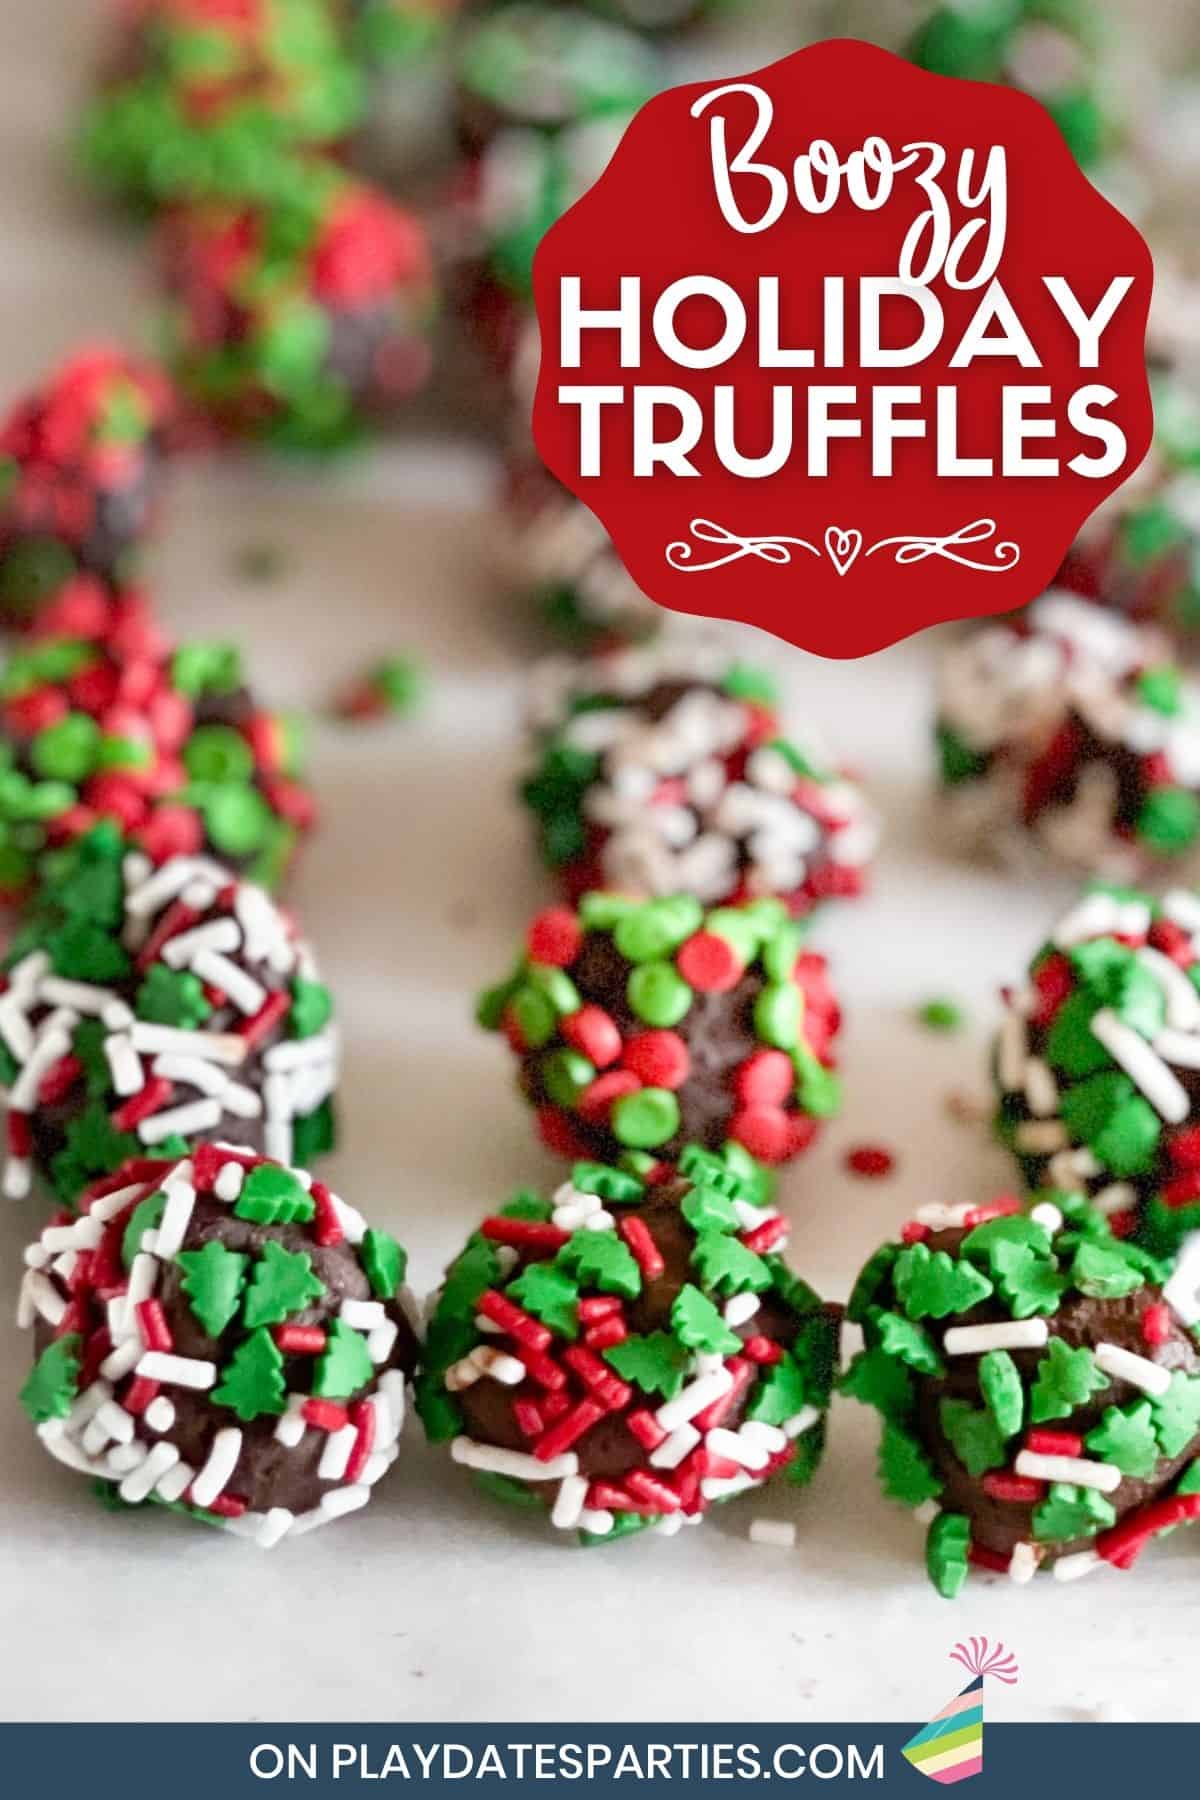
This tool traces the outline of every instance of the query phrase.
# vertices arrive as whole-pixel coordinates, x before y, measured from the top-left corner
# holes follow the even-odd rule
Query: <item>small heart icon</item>
[[[862,531],[831,526],[826,529],[824,540],[825,549],[839,576],[845,576],[859,555],[863,544]]]

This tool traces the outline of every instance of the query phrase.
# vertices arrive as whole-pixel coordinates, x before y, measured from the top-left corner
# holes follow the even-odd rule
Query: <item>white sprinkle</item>
[[[669,1470],[679,1466],[701,1440],[701,1434],[694,1426],[685,1423],[679,1426],[651,1453],[649,1460],[652,1467]]]
[[[100,1371],[107,1380],[115,1382],[120,1380],[134,1369],[141,1358],[144,1348],[139,1334],[134,1332],[117,1345],[100,1364]]]
[[[1069,1141],[1065,1126],[1058,1120],[1026,1121],[1017,1126],[1014,1136],[1016,1148],[1034,1155],[1049,1154],[1066,1147]]]
[[[170,1504],[180,1500],[191,1484],[194,1474],[193,1468],[186,1462],[178,1461],[159,1480],[154,1491],[166,1502]]]
[[[258,1547],[265,1550],[273,1549],[292,1530],[295,1516],[290,1510],[280,1507],[270,1508],[263,1516],[254,1540]]]
[[[701,1494],[705,1499],[714,1500],[728,1498],[761,1484],[757,1478],[745,1472],[731,1477],[706,1477],[701,1482]]]
[[[1050,1202],[1040,1202],[1030,1210],[1029,1216],[1032,1221],[1043,1226],[1053,1236],[1063,1225],[1063,1214],[1057,1206]]]
[[[245,1180],[245,1170],[240,1163],[230,1160],[220,1168],[213,1186],[213,1191],[218,1199],[230,1204],[239,1197]]]
[[[748,1533],[749,1540],[755,1544],[782,1549],[794,1549],[796,1541],[796,1527],[793,1523],[765,1518],[758,1518],[751,1521]]]
[[[64,1251],[93,1249],[98,1246],[103,1236],[103,1224],[89,1214],[67,1226],[46,1228],[42,1234],[41,1247],[51,1253]]]
[[[222,1096],[230,1084],[230,1078],[220,1067],[199,1057],[174,1054],[157,1056],[152,1065],[152,1073],[174,1083],[183,1083],[195,1087],[205,1094],[214,1097]]]
[[[494,1380],[502,1385],[513,1387],[519,1386],[526,1378],[528,1371],[519,1359],[489,1346],[479,1346],[471,1354],[471,1361],[484,1377]]]
[[[330,1195],[331,1203],[345,1237],[351,1245],[356,1246],[362,1242],[367,1228],[365,1219],[359,1212],[335,1195]],[[292,1171],[299,1175],[301,1171]]]
[[[329,1033],[324,1032],[314,1037],[296,1040],[286,1040],[272,1046],[265,1051],[262,1060],[267,1069],[284,1073],[331,1061],[336,1053],[336,1045]]]
[[[105,1439],[112,1439],[123,1444],[131,1442],[135,1434],[134,1420],[129,1413],[114,1400],[107,1400],[98,1408],[93,1421],[95,1428],[104,1433]]]
[[[558,1480],[578,1473],[578,1457],[573,1451],[545,1461],[531,1455],[502,1449],[461,1436],[451,1441],[452,1460],[465,1466],[486,1472],[510,1476],[515,1479],[541,1482]]]
[[[211,950],[219,952],[236,951],[243,940],[235,918],[223,916],[171,937],[163,944],[160,954],[162,961],[176,971],[192,963],[197,951]]]
[[[387,1363],[394,1349],[398,1333],[398,1327],[393,1321],[385,1319],[384,1323],[371,1330],[367,1337],[367,1349],[372,1363],[378,1366]]]
[[[340,1319],[348,1325],[365,1332],[369,1331],[386,1322],[386,1315],[383,1305],[377,1301],[365,1301],[353,1299],[347,1299],[342,1302],[339,1312]]]
[[[1057,1558],[1052,1567],[1052,1573],[1055,1580],[1061,1582],[1070,1582],[1087,1575],[1104,1565],[1104,1559],[1095,1550],[1088,1549]]]
[[[1163,1289],[1163,1297],[1184,1325],[1190,1327],[1200,1323],[1200,1232],[1191,1232],[1183,1239],[1174,1268]]]
[[[144,1422],[149,1429],[160,1435],[172,1428],[176,1417],[176,1410],[172,1402],[160,1394],[147,1407],[143,1415]]]
[[[1062,920],[1053,935],[1053,944],[1060,949],[1067,949],[1092,937],[1108,935],[1115,930],[1119,919],[1118,903],[1109,895],[1098,891],[1088,895]]]
[[[129,1097],[139,1092],[144,1084],[142,1062],[133,1047],[132,1038],[123,1031],[107,1035],[104,1041],[104,1051],[112,1079],[115,1093],[120,1097]]]
[[[9,1155],[5,1163],[3,1182],[3,1191],[6,1198],[15,1201],[27,1198],[32,1188],[32,1180],[33,1172],[31,1159]]]
[[[196,1200],[196,1192],[190,1183],[173,1177],[164,1184],[163,1191],[166,1197],[166,1204],[157,1231],[156,1256],[164,1262],[172,1261],[182,1247]]]
[[[1024,1089],[1027,1102],[1031,1112],[1039,1117],[1048,1117],[1055,1113],[1059,1102],[1058,1088],[1054,1076],[1046,1062],[1040,1058],[1030,1057],[1026,1063]]]
[[[1121,1472],[1115,1465],[1083,1458],[1060,1455],[1043,1455],[1022,1449],[1014,1461],[1014,1471],[1019,1475],[1054,1482],[1094,1488],[1102,1492],[1112,1492],[1119,1486],[1122,1478]]]
[[[185,1137],[194,1136],[214,1128],[219,1124],[223,1112],[219,1100],[204,1098],[158,1112],[141,1121],[137,1127],[137,1134],[143,1145],[154,1145],[175,1134]]]
[[[407,1399],[405,1377],[399,1370],[388,1370],[379,1379],[379,1390],[375,1402],[378,1413],[381,1401],[386,1404],[390,1419],[389,1428],[385,1431],[381,1423],[377,1431],[377,1442],[398,1438],[406,1415]]]
[[[770,1459],[768,1451],[761,1445],[743,1439],[740,1433],[718,1427],[709,1431],[705,1438],[705,1447],[715,1455],[737,1463],[747,1469],[758,1471],[765,1467]]]
[[[1168,1123],[1179,1124],[1189,1115],[1190,1103],[1186,1090],[1152,1047],[1109,1008],[1101,1008],[1091,1020],[1091,1032]]]
[[[121,1498],[130,1503],[136,1504],[145,1500],[160,1480],[180,1459],[180,1452],[174,1444],[161,1443],[153,1447],[137,1469],[120,1484],[119,1491]]]
[[[42,1079],[71,1049],[71,1040],[67,1030],[43,1028],[10,1091],[9,1106],[15,1112],[30,1112],[35,1108]]]
[[[367,1504],[370,1498],[370,1489],[360,1484],[349,1487],[337,1488],[323,1496],[318,1509],[327,1520],[343,1516],[356,1510]]]
[[[207,1360],[183,1357],[168,1353],[151,1351],[143,1356],[136,1367],[139,1376],[200,1391],[206,1391],[216,1385],[218,1372],[215,1363]]]
[[[225,1111],[235,1117],[245,1119],[259,1118],[262,1114],[263,1109],[261,1097],[252,1089],[229,1079],[221,1093],[221,1102]]]
[[[326,1443],[318,1465],[318,1478],[326,1481],[337,1482],[343,1479],[357,1441],[357,1429],[351,1424],[327,1434]]]
[[[203,1058],[228,1066],[238,1066],[246,1059],[247,1042],[237,1035],[190,1031],[138,1020],[129,1028],[134,1049],[144,1054],[174,1053]]]
[[[44,1003],[55,1006],[64,1006],[82,1014],[100,1016],[105,1007],[118,999],[118,995],[111,989],[82,982],[48,975],[40,984],[38,998]]]
[[[124,1032],[133,1024],[135,1016],[131,1008],[122,1001],[115,999],[107,1002],[101,1013],[101,1020],[110,1032]]]
[[[669,1433],[690,1420],[728,1392],[733,1384],[733,1376],[723,1366],[686,1385],[677,1396],[659,1408],[655,1416],[659,1425]]]
[[[1010,1012],[1003,1018],[997,1040],[997,1071],[1000,1084],[1004,1092],[1017,1092],[1023,1087],[1027,1056],[1027,1047],[1024,1021],[1016,1014]]]
[[[161,909],[170,901],[176,898],[194,877],[205,872],[206,864],[200,857],[176,856],[128,892],[126,898],[126,910],[135,917],[144,918]]]
[[[149,1448],[139,1441],[135,1440],[125,1444],[119,1444],[107,1452],[104,1461],[106,1471],[114,1475],[124,1476],[140,1467],[149,1455]]]
[[[591,1535],[602,1537],[610,1534],[614,1526],[614,1516],[610,1511],[597,1509],[584,1509],[579,1516],[578,1523],[579,1529]]]
[[[942,1510],[935,1500],[929,1499],[913,1509],[912,1516],[915,1523],[922,1528],[928,1527],[940,1514]]]
[[[579,1525],[589,1485],[587,1478],[579,1475],[573,1475],[563,1478],[551,1514],[551,1524],[558,1529],[574,1529]]]
[[[948,1356],[977,1354],[995,1349],[1040,1348],[1047,1343],[1049,1336],[1048,1325],[1044,1319],[1008,1321],[970,1327],[953,1327],[944,1332],[943,1347]]]
[[[1031,1542],[1019,1541],[1013,1549],[1008,1569],[1009,1579],[1019,1585],[1024,1585],[1034,1578],[1040,1563],[1036,1548]]]
[[[1200,899],[1194,894],[1184,889],[1173,889],[1164,896],[1162,903],[1162,913],[1189,933],[1200,933]]]
[[[206,1462],[192,1484],[192,1500],[197,1506],[207,1508],[222,1494],[232,1477],[242,1450],[243,1435],[240,1429],[230,1427],[219,1430],[215,1435]]]
[[[26,1247],[23,1253],[23,1262],[28,1269],[44,1269],[49,1260],[49,1254],[39,1242]]]
[[[124,1310],[115,1324],[113,1333],[115,1341],[136,1335],[138,1330],[136,1310],[141,1303],[152,1296],[157,1282],[159,1267],[157,1259],[143,1248],[135,1256],[130,1271],[126,1292],[124,1296]]]
[[[818,1408],[810,1404],[804,1406],[799,1412],[785,1419],[781,1428],[789,1440],[804,1434],[818,1422],[822,1415]]]
[[[146,1184],[138,1182],[119,1189],[93,1202],[89,1207],[88,1216],[106,1223],[123,1211],[130,1201],[146,1191]]]
[[[730,1297],[723,1309],[724,1322],[732,1328],[748,1322],[759,1311],[761,1302],[758,1296],[750,1291]]]
[[[1166,1393],[1171,1385],[1171,1375],[1169,1370],[1140,1355],[1108,1343],[1099,1343],[1094,1351],[1095,1361],[1101,1370],[1115,1379],[1125,1381],[1154,1398]]]
[[[304,1396],[293,1395],[289,1402],[287,1411],[281,1416],[273,1433],[275,1441],[287,1448],[296,1448],[304,1438],[308,1426],[302,1415]]]
[[[1182,1032],[1177,1030],[1163,1029],[1153,1039],[1153,1048],[1166,1062],[1176,1067],[1193,1069],[1200,1068],[1200,1034]]]
[[[67,1309],[66,1301],[52,1281],[43,1272],[31,1271],[24,1278],[23,1286],[36,1313],[52,1327],[58,1327]]]
[[[231,1002],[240,1012],[249,1017],[255,1015],[267,1001],[267,990],[240,966],[219,953],[211,950],[203,950],[192,959],[192,970],[202,981],[223,991]]]
[[[1165,992],[1167,1005],[1166,1011],[1167,1025],[1185,1032],[1193,1032],[1200,1028],[1200,996],[1185,973],[1172,959],[1156,949],[1146,946],[1136,951],[1136,960],[1158,979]]]
[[[1131,1183],[1117,1182],[1105,1185],[1093,1195],[1091,1203],[1095,1210],[1106,1216],[1127,1210],[1137,1202],[1137,1192]]]
[[[978,1210],[974,1202],[961,1203],[929,1202],[918,1208],[915,1216],[917,1221],[935,1230],[948,1229],[956,1229],[964,1225],[971,1213]]]
[[[33,1033],[27,1019],[10,992],[0,1002],[0,1035],[16,1061],[23,1064],[33,1048]]]
[[[91,1420],[102,1405],[112,1398],[113,1390],[107,1381],[99,1378],[78,1394],[71,1407],[64,1426],[69,1434],[78,1435]]]

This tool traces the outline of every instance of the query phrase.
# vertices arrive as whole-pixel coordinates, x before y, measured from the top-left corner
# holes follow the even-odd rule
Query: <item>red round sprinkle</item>
[[[895,1157],[885,1146],[861,1145],[853,1148],[845,1154],[844,1165],[851,1174],[868,1179],[881,1179],[892,1173],[895,1165]]]
[[[676,964],[680,974],[695,989],[702,992],[727,992],[736,986],[744,972],[744,966],[730,943],[717,934],[702,930],[696,933],[682,945],[676,956]]]
[[[1147,1306],[1141,1317],[1141,1334],[1145,1343],[1152,1347],[1159,1347],[1167,1342],[1171,1333],[1171,1317],[1169,1308],[1164,1302],[1156,1302]]]
[[[644,1085],[671,1090],[681,1087],[689,1075],[691,1062],[687,1045],[677,1033],[668,1029],[653,1029],[638,1034],[626,1044],[623,1057],[624,1067],[638,1077]]]
[[[901,1240],[906,1246],[925,1241],[931,1234],[931,1227],[915,1219],[906,1222],[902,1227],[900,1234]]]
[[[795,1084],[795,1072],[791,1059],[781,1050],[762,1048],[751,1055],[735,1070],[732,1081],[734,1093],[745,1108],[782,1106],[789,1097]]]
[[[546,1106],[538,1109],[536,1117],[538,1131],[541,1142],[553,1152],[575,1160],[587,1158],[590,1153],[589,1148],[576,1133],[568,1115],[556,1107]]]
[[[781,1108],[760,1105],[744,1108],[733,1116],[729,1125],[729,1136],[760,1161],[772,1164],[782,1162],[791,1154],[792,1136],[789,1117]]]
[[[567,967],[575,960],[582,945],[584,933],[577,916],[570,908],[558,906],[545,909],[534,918],[527,933],[527,950],[532,962],[557,967]]]
[[[1174,1133],[1166,1142],[1167,1153],[1173,1166],[1181,1170],[1194,1171],[1200,1170],[1200,1127],[1194,1126]]]
[[[642,1084],[634,1071],[623,1069],[612,1069],[598,1077],[579,1093],[575,1103],[580,1118],[591,1124],[602,1124],[607,1122],[614,1102],[625,1095],[638,1091]]]
[[[599,1069],[606,1069],[621,1057],[622,1041],[620,1031],[611,1017],[602,1007],[588,1003],[561,1021],[560,1030],[565,1041],[584,1055]]]

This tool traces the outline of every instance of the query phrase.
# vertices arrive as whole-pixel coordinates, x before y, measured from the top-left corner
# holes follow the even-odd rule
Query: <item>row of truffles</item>
[[[263,708],[246,684],[238,651],[226,643],[195,641],[172,645],[141,590],[107,587],[94,577],[75,577],[49,599],[0,672],[0,892],[11,900],[32,890],[47,850],[74,839],[105,818],[117,823],[129,842],[158,864],[177,854],[210,853],[263,886],[280,886],[316,814],[305,780],[302,737],[292,720]]]
[[[1166,872],[1185,880],[1196,871],[1200,829],[1200,691],[1171,660],[1161,636],[1067,593],[1052,591],[1012,621],[992,623],[952,644],[943,654],[938,675],[936,731],[941,791],[950,834],[962,848],[1019,862],[1036,848],[1076,872],[1136,883]]]
[[[860,894],[878,838],[877,822],[859,788],[833,767],[820,747],[787,739],[780,733],[774,684],[762,672],[737,663],[720,644],[694,639],[618,651],[582,662],[554,658],[538,666],[531,687],[530,725],[537,761],[522,784],[522,798],[533,819],[539,851],[570,899],[600,886],[654,898],[687,892],[708,905],[728,905],[765,896],[780,896],[794,915],[808,914],[824,899]]]
[[[175,857],[156,870],[145,855],[124,845],[115,826],[102,824],[48,864],[43,883],[5,958],[0,1010],[0,1069],[6,1094],[8,1154],[2,1183],[9,1198],[24,1198],[38,1175],[67,1207],[133,1156],[182,1156],[197,1143],[233,1139],[281,1161],[309,1163],[331,1147],[339,1050],[330,997],[306,945],[266,893],[206,857]]]
[[[533,919],[524,950],[507,980],[482,995],[477,1014],[485,1028],[502,1033],[517,1061],[520,1094],[535,1113],[540,1139],[558,1154],[619,1161],[643,1175],[693,1143],[715,1152],[729,1145],[761,1164],[783,1164],[805,1151],[841,1100],[833,1063],[840,1013],[823,957],[805,947],[804,935],[778,899],[707,910],[690,894],[641,902],[610,891],[584,895],[577,908],[550,907]]]

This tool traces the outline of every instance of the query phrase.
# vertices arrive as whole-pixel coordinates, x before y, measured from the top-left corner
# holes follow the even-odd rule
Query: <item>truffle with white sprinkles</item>
[[[416,1402],[430,1439],[450,1443],[452,1457],[498,1500],[545,1509],[551,1524],[590,1545],[650,1527],[667,1536],[700,1521],[711,1504],[762,1484],[778,1473],[805,1486],[820,1460],[837,1337],[837,1317],[781,1260],[787,1223],[775,1210],[754,1204],[759,1191],[718,1157],[692,1147],[654,1183],[602,1164],[578,1164],[550,1202],[526,1193],[483,1223],[448,1271],[430,1319]]]
[[[919,1510],[934,1509],[925,1549],[929,1578],[946,1598],[957,1596],[972,1564],[1024,1584],[1043,1566],[1064,1582],[1101,1568],[1129,1569],[1153,1537],[1200,1516],[1200,1354],[1163,1281],[1168,1268],[1132,1243],[1121,1242],[1081,1195],[1053,1192],[1035,1197],[1028,1209],[1009,1197],[989,1204],[926,1207],[866,1263],[846,1312],[863,1329],[865,1345],[842,1379],[843,1390],[880,1411],[882,1426],[879,1473],[885,1495]]]
[[[531,717],[538,759],[521,792],[535,820],[541,853],[573,898],[590,887],[610,887],[649,898],[685,891],[708,905],[779,895],[794,915],[808,913],[823,899],[861,893],[878,835],[875,817],[857,785],[836,771],[820,750],[784,737],[777,722],[774,683],[760,671],[735,663],[720,644],[703,639],[624,649],[582,663],[552,658],[535,672]]]
[[[223,1527],[267,1549],[360,1508],[394,1460],[418,1344],[404,1282],[405,1251],[308,1174],[224,1145],[203,1145],[186,1159],[135,1159],[87,1191],[78,1218],[59,1216],[26,1253],[18,1323],[34,1332],[36,1360],[20,1396],[45,1448],[62,1464],[113,1485],[122,1503],[159,1503]]]
[[[1156,1253],[1171,1251],[1200,1221],[1200,899],[1185,890],[1170,891],[1159,903],[1129,890],[1091,891],[1063,918],[1033,960],[1024,984],[1008,992],[992,1063],[999,1102],[997,1129],[1020,1163],[1027,1182],[1083,1190],[1122,1236],[1131,1232]]]
[[[181,1154],[197,1142],[234,1138],[281,1160],[310,1160],[332,1144],[332,1098],[337,1082],[338,1044],[330,996],[294,926],[262,889],[237,879],[225,866],[203,857],[176,857],[155,870],[143,854],[125,849],[115,828],[104,824],[47,861],[46,879],[33,914],[10,950],[0,1002],[0,1049],[8,1107],[4,1192],[12,1199],[29,1193],[35,1168],[69,1205],[89,1183],[138,1153]]]
[[[1164,870],[1186,879],[1200,843],[1200,692],[1171,661],[1159,634],[1065,593],[1051,591],[1016,621],[991,624],[950,647],[941,664],[936,732],[945,812],[952,832],[965,849],[1015,861],[1035,847],[1073,869],[1121,881],[1149,879]]]

